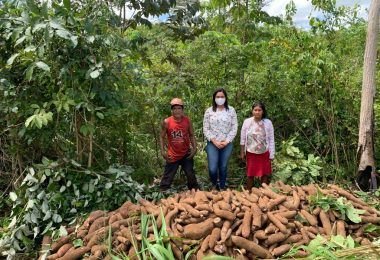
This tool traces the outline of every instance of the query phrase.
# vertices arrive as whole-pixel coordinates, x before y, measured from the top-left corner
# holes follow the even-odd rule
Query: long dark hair
[[[263,111],[262,119],[267,118],[267,113],[264,103],[260,101],[255,101],[252,106],[251,111],[252,114],[253,109],[258,106],[259,107],[260,107]]]
[[[224,106],[226,110],[229,110],[228,101],[227,93],[224,88],[220,88],[214,91],[216,92],[213,93],[212,104],[213,110],[215,113],[217,106],[217,105],[215,101],[215,96],[216,98],[217,93],[222,92],[225,96],[225,101]]]

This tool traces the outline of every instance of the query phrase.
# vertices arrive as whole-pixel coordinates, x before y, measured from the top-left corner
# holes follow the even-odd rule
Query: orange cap
[[[183,103],[183,101],[179,98],[173,98],[170,103],[171,106],[177,105],[184,106]]]

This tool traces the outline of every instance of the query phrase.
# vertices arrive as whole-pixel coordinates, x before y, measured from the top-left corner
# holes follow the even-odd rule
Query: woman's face
[[[222,106],[224,105],[226,100],[225,97],[224,93],[222,92],[217,92],[215,96],[215,102],[218,106]]]
[[[252,114],[255,119],[262,119],[263,113],[263,109],[259,106],[255,106],[252,111]]]
[[[225,96],[223,92],[217,92],[215,98],[225,98]]]

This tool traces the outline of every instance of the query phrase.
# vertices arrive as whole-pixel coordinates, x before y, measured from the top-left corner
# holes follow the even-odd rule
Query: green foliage
[[[309,201],[311,206],[316,207],[320,207],[322,210],[327,212],[330,209],[337,211],[339,213],[342,220],[349,220],[354,223],[360,223],[361,221],[360,215],[366,211],[364,210],[356,209],[347,199],[343,197],[336,198],[329,196],[323,195],[319,190],[316,195],[309,197]]]
[[[311,17],[309,23],[313,31],[328,32],[332,32],[336,30],[341,29],[348,25],[355,23],[361,19],[358,14],[359,12],[359,5],[354,5],[353,7],[343,6],[345,5],[337,6],[336,4],[337,0],[312,0],[311,2],[315,10],[321,12],[323,19],[319,17]]]
[[[355,247],[355,242],[351,236],[348,236],[345,238],[339,235],[333,236],[329,240],[317,234],[317,237],[310,242],[306,247],[301,247],[310,253],[310,259],[338,259],[338,257],[334,255],[334,251],[347,249],[351,249]]]
[[[158,230],[157,224],[154,216],[150,215],[142,214],[140,219],[141,233],[142,238],[141,243],[137,241],[133,234],[131,234],[132,240],[133,238],[132,245],[135,249],[136,253],[136,257],[140,260],[151,259],[159,259],[174,260],[175,258],[174,254],[172,251],[171,246],[169,242],[169,235],[166,229],[166,224],[167,223],[163,222],[160,230]],[[112,254],[113,259],[130,259],[124,255],[116,255]],[[148,237],[148,228],[152,226],[154,238],[152,239]],[[163,218],[164,218],[162,211],[161,213]]]
[[[168,234],[166,230],[166,224],[162,226],[160,231],[158,230],[157,225],[153,216],[146,216],[142,215],[141,217],[142,237],[141,250],[142,254],[146,254],[148,258],[165,259],[175,259],[174,255],[171,249],[170,243],[168,241]],[[148,236],[148,228],[151,224],[153,226],[154,244],[149,241]]]
[[[365,234],[366,233],[370,233],[376,236],[377,237],[379,237],[380,235],[380,226],[372,224],[367,224],[364,229]]]
[[[14,254],[14,252],[32,248],[34,239],[40,238],[43,234],[48,233],[66,223],[72,220],[80,213],[89,212],[96,209],[112,210],[118,207],[127,200],[134,201],[143,195],[144,185],[140,185],[131,179],[130,174],[133,171],[131,167],[123,166],[114,166],[102,172],[91,171],[83,168],[74,161],[51,161],[44,158],[41,164],[29,169],[21,185],[16,192],[12,192],[8,195],[13,202],[12,212],[10,216],[12,220],[7,229],[7,236],[2,239],[0,243],[2,250],[7,249],[9,254]]]
[[[292,138],[286,141],[282,141],[282,145],[279,152],[277,153],[274,164],[275,166],[274,175],[274,179],[283,181],[284,183],[288,183],[294,185],[301,185],[309,183],[313,183],[317,181],[320,176],[320,172],[323,168],[322,167],[323,164],[320,158],[310,154],[305,158],[303,153],[301,152],[299,148],[294,145],[295,139],[296,138]]]
[[[374,242],[374,245],[370,248],[362,247],[354,241],[351,236],[344,237],[339,235],[328,238],[322,237],[324,236],[317,235],[317,237],[310,242],[307,246],[294,247],[286,254],[282,257],[285,259],[293,258],[300,249],[305,250],[309,253],[308,257],[304,259],[345,259],[358,259],[362,258],[369,259],[377,259],[378,257],[377,253],[373,251],[373,246],[377,247],[377,242]]]
[[[375,191],[370,193],[357,190],[356,192],[355,190],[355,194],[359,197],[369,205],[379,210],[380,208],[380,187],[379,189]]]

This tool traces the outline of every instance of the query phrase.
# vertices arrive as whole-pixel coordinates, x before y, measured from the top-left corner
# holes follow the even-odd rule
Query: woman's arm
[[[267,122],[268,128],[267,126],[268,131],[267,136],[268,134],[269,147],[270,159],[272,160],[274,159],[275,151],[274,131],[273,125],[271,121],[271,120],[268,119]]]
[[[230,131],[227,136],[226,140],[228,143],[232,142],[235,137],[236,137],[238,126],[237,117],[235,109],[231,107],[230,109],[231,121],[231,127]]]
[[[246,137],[248,125],[248,121],[249,120],[245,119],[242,126],[240,136],[240,157],[243,161],[245,157],[246,145],[245,147],[246,141]]]
[[[248,128],[248,121],[249,120],[245,119],[242,126],[240,136],[240,144],[241,146],[245,146],[246,141],[246,137]]]
[[[211,140],[215,138],[216,137],[212,135],[210,127],[210,109],[207,109],[205,112],[203,122],[203,131],[204,135],[208,141],[213,141]]]

